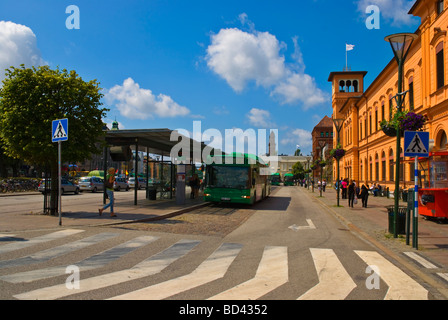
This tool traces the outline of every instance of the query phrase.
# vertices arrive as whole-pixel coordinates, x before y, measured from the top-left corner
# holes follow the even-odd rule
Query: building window
[[[436,48],[436,59],[437,85],[437,89],[439,89],[444,86],[444,55],[443,42],[441,42]]]
[[[381,120],[385,120],[385,114],[384,101],[382,102],[381,111]]]
[[[438,0],[436,6],[437,4],[437,14],[439,15],[443,12],[444,8],[444,0]]]
[[[378,110],[375,110],[375,131],[379,130],[378,129]]]
[[[370,134],[372,134],[372,116],[373,115],[369,114],[369,127],[370,131],[369,129]]]
[[[364,133],[365,133],[364,137],[366,138],[368,134],[367,129],[367,119],[364,119]]]
[[[360,121],[359,128],[360,128],[359,131],[359,140],[362,140],[362,121]]]
[[[381,179],[382,181],[386,181],[386,156],[384,152],[382,154],[382,175]]]
[[[393,98],[391,94],[389,97],[389,121],[392,120],[393,108]]]
[[[446,150],[447,148],[447,136],[445,132],[443,132],[440,140],[440,149],[442,150]]]
[[[414,110],[414,89],[413,82],[413,78],[412,76],[409,80],[409,110],[412,111]]]

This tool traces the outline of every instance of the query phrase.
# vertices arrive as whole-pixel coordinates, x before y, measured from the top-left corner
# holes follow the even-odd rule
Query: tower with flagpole
[[[346,42],[346,65],[344,71],[350,71],[348,65],[348,52],[353,50],[355,46],[350,44],[347,44]]]

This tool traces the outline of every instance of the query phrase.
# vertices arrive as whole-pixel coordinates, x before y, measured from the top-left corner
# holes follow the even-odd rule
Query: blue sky
[[[103,89],[105,106],[111,109],[105,122],[119,121],[121,129],[163,128],[193,130],[193,121],[201,121],[201,129],[219,129],[224,137],[224,129],[278,129],[278,153],[293,154],[298,144],[305,155],[311,151],[311,130],[326,115],[331,116],[331,85],[327,80],[331,71],[341,71],[345,65],[345,43],[356,45],[348,54],[348,63],[352,70],[367,71],[366,81],[368,86],[392,58],[392,52],[384,37],[395,32],[415,32],[421,20],[406,14],[415,1],[401,0],[358,0],[342,1],[320,0],[287,1],[283,0],[195,1],[113,1],[47,0],[43,1],[1,0],[0,5],[0,69],[23,63],[27,66],[47,64],[54,68],[75,70],[86,80],[98,79]],[[379,29],[367,29],[365,9],[370,5],[376,5],[380,11]],[[67,29],[66,20],[72,17],[73,11],[65,12],[69,4],[79,7],[79,29]]]

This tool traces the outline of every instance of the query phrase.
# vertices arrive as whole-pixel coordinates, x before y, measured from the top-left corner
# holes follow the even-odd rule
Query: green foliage
[[[52,70],[48,66],[25,68],[22,64],[21,68],[6,69],[6,77],[0,90],[0,135],[6,155],[36,164],[53,164],[57,159],[57,143],[51,143],[51,122],[57,119],[68,118],[69,128],[69,140],[62,143],[62,161],[82,161],[87,158],[93,153],[101,152],[97,143],[103,134],[103,123],[102,119],[108,109],[102,108],[100,88],[96,80],[85,82],[75,71],[59,70]]]

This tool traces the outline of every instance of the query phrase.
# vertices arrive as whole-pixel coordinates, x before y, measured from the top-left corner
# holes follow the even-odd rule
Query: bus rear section
[[[267,176],[260,174],[260,168],[264,166],[260,164],[249,164],[245,161],[246,164],[212,164],[207,166],[206,171],[206,186],[204,192],[204,201],[210,202],[223,203],[252,204],[265,198],[269,195],[270,191]]]

